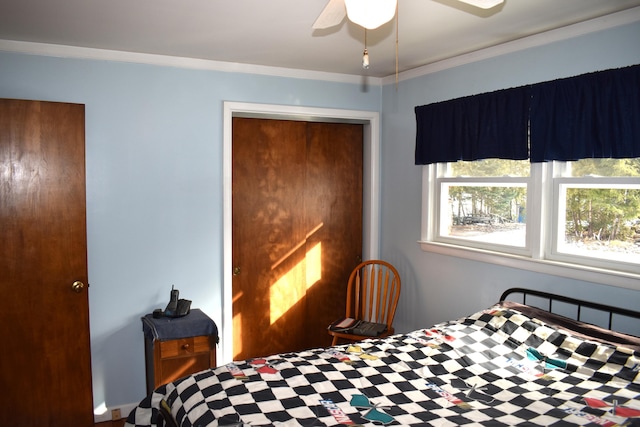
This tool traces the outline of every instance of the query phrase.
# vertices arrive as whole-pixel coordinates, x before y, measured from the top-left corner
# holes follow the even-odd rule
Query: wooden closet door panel
[[[304,335],[304,311],[300,301],[305,295],[305,267],[304,190],[306,126],[304,122],[233,118],[232,193],[233,227],[232,236],[234,269],[240,269],[233,276],[233,326],[234,332],[233,359],[243,359],[300,349],[304,345],[299,341]]]
[[[314,281],[307,284],[307,306],[306,313],[307,347],[317,347],[331,345],[331,338],[325,330],[329,324],[344,314],[345,308],[347,279],[355,266],[360,262],[362,253],[363,131],[362,125],[335,123],[308,123],[307,132],[307,166],[305,192],[306,220],[309,233],[307,237],[308,253],[319,254],[318,274],[308,279]]]
[[[84,132],[84,105],[18,100],[0,100],[0,242],[0,289],[4,303],[0,313],[0,339],[4,346],[0,358],[0,389],[4,390],[0,420],[1,426],[93,426],[87,279]],[[77,293],[71,289],[76,280],[86,285]]]

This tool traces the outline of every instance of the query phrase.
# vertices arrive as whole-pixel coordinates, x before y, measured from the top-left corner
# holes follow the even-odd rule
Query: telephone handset
[[[175,289],[172,284],[172,289],[170,293],[170,300],[167,306],[164,311],[163,315],[167,317],[180,317],[184,316],[188,314],[190,310],[191,301],[184,299],[179,299],[179,290]]]

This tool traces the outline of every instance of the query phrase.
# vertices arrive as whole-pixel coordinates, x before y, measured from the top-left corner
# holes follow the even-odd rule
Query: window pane
[[[565,197],[564,203],[565,211],[564,215],[565,221],[557,239],[565,239],[557,245],[559,252],[577,255],[607,259],[638,264],[640,260],[640,185],[611,186],[607,187],[603,186],[574,185],[569,184],[560,186],[561,196]]]
[[[634,158],[632,159],[584,159],[567,163],[569,166],[569,174],[566,176],[578,177],[591,176],[614,177],[640,177],[640,158]]]
[[[522,247],[526,246],[526,184],[471,184],[459,185],[451,183],[442,183],[441,192],[440,236],[456,238],[488,243]]]
[[[461,161],[449,164],[450,167],[448,176],[453,177],[465,176],[472,177],[503,177],[507,176],[516,177],[528,177],[530,173],[530,161],[525,160],[485,159],[474,161]]]

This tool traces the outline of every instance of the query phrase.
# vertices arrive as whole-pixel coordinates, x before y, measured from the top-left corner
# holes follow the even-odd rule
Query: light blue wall
[[[635,24],[499,57],[401,82],[396,92],[395,84],[364,92],[359,85],[79,59],[67,59],[0,52],[0,97],[83,103],[86,107],[87,206],[92,352],[95,403],[112,406],[139,401],[145,394],[143,347],[140,316],[165,305],[172,284],[220,324],[222,265],[222,101],[279,104],[375,111],[382,105],[381,169],[381,256],[397,265],[404,282],[396,325],[399,331],[405,331],[467,314],[494,303],[504,288],[517,285],[564,292],[634,308],[640,307],[640,292],[636,292],[423,252],[419,249],[421,202],[421,167],[413,165],[415,127],[413,107],[440,100],[608,68],[640,63],[640,24]]]
[[[96,406],[104,402],[110,407],[139,401],[145,394],[144,348],[140,316],[167,305],[172,284],[220,325],[222,274],[222,218],[223,188],[222,175],[223,101],[230,101],[377,111],[380,104],[380,86],[366,91],[358,84],[348,84],[90,60],[66,59],[0,52],[0,97],[81,103],[86,105],[86,154],[88,247],[90,310],[94,402]]]
[[[640,64],[640,23],[625,26],[504,55],[401,82],[396,91],[395,84],[383,88],[382,141],[381,256],[399,266],[403,282],[402,295],[395,324],[399,330],[405,331],[459,317],[486,307],[497,301],[503,290],[516,286],[557,292],[638,310],[640,306],[640,292],[510,268],[422,251],[417,243],[421,235],[421,192],[422,166],[414,166],[415,130],[414,107],[448,99],[612,68]],[[640,335],[640,325],[636,324],[634,332]]]

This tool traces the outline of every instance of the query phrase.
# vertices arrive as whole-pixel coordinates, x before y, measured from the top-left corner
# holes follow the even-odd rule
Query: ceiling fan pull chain
[[[367,30],[365,27],[364,32],[364,49],[362,61],[362,65],[363,69],[369,69],[370,65],[368,52],[367,47]]]

